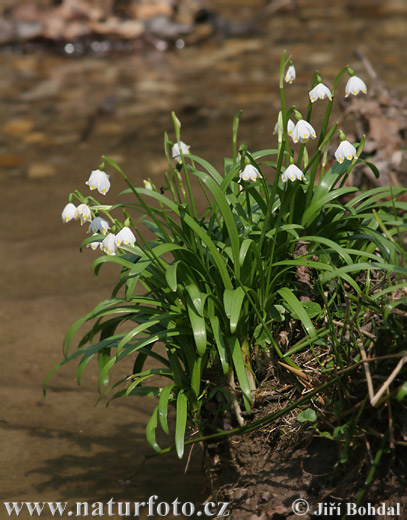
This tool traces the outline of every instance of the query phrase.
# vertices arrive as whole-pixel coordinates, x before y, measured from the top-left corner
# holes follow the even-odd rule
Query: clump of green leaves
[[[345,137],[336,123],[330,125],[331,106],[343,74],[355,75],[347,66],[339,73],[328,96],[316,72],[311,84],[313,96],[328,97],[326,111],[318,136],[311,124],[313,103],[311,96],[305,117],[292,106],[286,109],[284,77],[292,62],[284,52],[280,67],[280,90],[281,106],[277,126],[277,147],[253,152],[237,142],[240,113],[234,119],[231,157],[225,158],[222,171],[192,153],[182,144],[179,120],[173,115],[176,141],[165,136],[165,152],[169,162],[163,189],[158,190],[147,180],[144,188],[136,187],[115,162],[104,156],[101,171],[106,167],[120,175],[128,185],[115,205],[102,205],[94,198],[75,191],[69,199],[89,206],[93,220],[101,215],[110,221],[112,234],[131,227],[137,237],[137,243],[104,248],[106,253],[92,263],[96,275],[104,263],[116,263],[121,270],[112,295],[71,326],[64,341],[64,359],[53,370],[68,362],[78,360],[78,383],[88,362],[97,357],[100,395],[112,399],[128,396],[154,396],[157,404],[146,427],[147,440],[157,452],[161,451],[156,438],[157,428],[170,435],[168,416],[170,407],[175,410],[174,442],[179,457],[183,456],[188,423],[202,434],[224,435],[219,417],[231,409],[239,426],[232,433],[251,431],[263,423],[249,423],[254,395],[266,366],[279,360],[296,371],[303,369],[295,362],[295,354],[305,349],[324,351],[324,362],[319,364],[326,388],[338,381],[338,373],[358,361],[361,352],[357,343],[343,347],[336,322],[342,319],[346,327],[352,315],[349,309],[359,305],[359,319],[354,326],[361,327],[360,305],[365,303],[390,319],[393,310],[406,304],[406,297],[394,301],[393,294],[406,286],[406,254],[401,242],[407,228],[402,188],[381,187],[362,193],[345,183],[351,171],[362,160],[363,142],[351,146],[348,158],[337,152],[338,160],[330,164],[329,147],[337,135],[343,144]],[[110,383],[110,371],[116,364],[131,360],[131,374]],[[323,391],[319,387],[286,410],[308,403]],[[70,344],[84,324],[89,327],[73,352]],[[104,234],[99,233],[85,240],[82,245],[105,243]],[[209,402],[216,402],[218,417],[207,414]],[[312,152],[306,146],[314,131],[317,143]],[[306,411],[299,418],[315,423],[314,413]],[[207,201],[202,212],[198,201]]]

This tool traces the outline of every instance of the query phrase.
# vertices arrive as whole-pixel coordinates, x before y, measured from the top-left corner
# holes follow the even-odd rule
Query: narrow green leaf
[[[98,368],[100,373],[101,373],[106,364],[110,359],[110,353],[111,349],[109,348],[104,348],[98,352]],[[103,385],[107,385],[109,381],[108,375],[107,374],[103,381]]]
[[[156,452],[160,453],[161,449],[157,443],[156,438],[156,431],[158,424],[158,404],[154,410],[147,424],[146,429],[146,437],[148,442]]]
[[[240,286],[236,289],[226,289],[224,292],[224,306],[226,315],[230,321],[230,329],[232,335],[236,330],[240,315],[242,305],[245,294],[244,289]]]
[[[248,414],[251,412],[251,393],[250,386],[248,378],[241,348],[238,338],[235,336],[231,336],[233,337],[228,337],[228,342],[231,353],[231,356],[235,370],[239,383],[242,393],[245,408]]]
[[[161,427],[166,434],[169,435],[168,420],[167,418],[168,414],[168,408],[170,395],[175,385],[169,385],[161,389],[158,406],[159,419]]]
[[[207,344],[207,340],[205,319],[197,313],[196,309],[191,300],[187,300],[187,309],[190,322],[197,350],[199,355],[203,356],[206,350]]]
[[[309,336],[314,337],[316,336],[316,332],[314,327],[306,311],[301,303],[298,299],[290,289],[286,287],[278,290],[279,293],[285,301],[290,311],[294,312],[299,318],[305,330]]]
[[[178,261],[168,267],[165,274],[168,285],[173,292],[176,292],[177,288],[177,269],[180,263],[179,259]]]
[[[180,459],[182,459],[184,451],[184,447],[186,427],[188,410],[188,401],[183,389],[181,389],[178,394],[177,398],[176,407],[176,416],[175,439],[175,445],[177,454]]]
[[[191,376],[191,387],[195,394],[197,400],[199,398],[200,392],[201,379],[202,367],[202,357],[199,357],[195,359],[195,360],[192,373]]]
[[[220,328],[220,322],[217,316],[210,317],[210,321],[214,337],[218,352],[222,367],[222,371],[226,376],[229,372],[229,364],[227,352],[226,347],[224,341],[223,335]]]

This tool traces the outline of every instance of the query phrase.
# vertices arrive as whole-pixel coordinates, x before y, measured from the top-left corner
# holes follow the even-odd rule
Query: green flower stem
[[[190,180],[188,169],[185,158],[185,156],[182,151],[179,136],[177,138],[177,142],[179,147],[179,151],[180,151],[183,168],[185,175],[187,186],[188,196],[191,209],[192,213],[192,214],[197,220],[197,213],[194,199],[191,185]],[[187,202],[187,197],[186,200]]]
[[[237,155],[238,157],[237,150],[237,138],[239,123],[240,117],[242,113],[241,109],[235,116],[233,120],[233,166],[235,166],[237,162]]]

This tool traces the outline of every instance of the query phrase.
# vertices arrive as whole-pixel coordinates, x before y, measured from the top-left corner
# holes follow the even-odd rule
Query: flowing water
[[[277,85],[279,61],[284,48],[293,56],[298,78],[288,91],[289,102],[302,109],[306,108],[308,85],[316,67],[329,85],[341,67],[348,63],[370,84],[365,71],[352,52],[358,47],[370,60],[381,79],[406,95],[406,8],[404,2],[370,0],[325,2],[314,0],[300,0],[293,11],[278,14],[261,24],[261,32],[250,38],[208,42],[164,52],[148,48],[131,55],[72,57],[42,52],[31,54],[0,54],[0,73],[1,289],[2,352],[1,369],[1,414],[2,456],[0,493],[3,501],[69,501],[146,500],[152,494],[163,500],[189,500],[197,503],[210,494],[202,477],[200,455],[196,449],[185,477],[185,461],[180,462],[173,456],[152,459],[139,466],[148,449],[142,430],[152,403],[138,399],[117,400],[106,409],[102,403],[96,407],[96,370],[88,366],[81,388],[76,385],[74,366],[65,366],[50,380],[48,400],[42,398],[41,385],[49,369],[61,359],[62,336],[73,321],[110,294],[117,271],[106,266],[96,280],[89,267],[95,254],[77,249],[85,233],[76,222],[63,226],[59,216],[70,192],[78,188],[84,191],[89,172],[97,167],[102,153],[117,161],[136,185],[149,176],[159,187],[167,164],[163,152],[163,135],[166,130],[173,136],[170,113],[174,109],[182,122],[182,138],[194,152],[221,166],[223,156],[231,155],[231,125],[234,114],[243,108],[239,137],[252,151],[275,144],[272,134],[278,111]],[[247,19],[261,2],[212,1],[212,6],[234,19]],[[111,176],[112,188],[105,200],[112,203],[124,184],[115,173]]]

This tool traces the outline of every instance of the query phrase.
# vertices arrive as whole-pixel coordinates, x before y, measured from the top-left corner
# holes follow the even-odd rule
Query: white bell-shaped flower
[[[320,83],[314,87],[309,93],[309,97],[312,103],[316,101],[318,99],[323,99],[327,98],[332,101],[332,95],[330,90],[327,86],[322,83]]]
[[[296,180],[303,180],[304,178],[304,174],[301,169],[294,164],[290,164],[283,173],[281,177],[281,178],[283,182],[288,182],[286,181],[290,180],[293,182]]]
[[[89,227],[89,232],[97,233],[99,232],[105,235],[109,229],[109,223],[104,219],[100,217],[96,217],[91,223]]]
[[[357,151],[355,147],[348,141],[347,140],[343,140],[338,147],[334,154],[336,159],[339,163],[342,163],[345,159],[352,160],[356,155]]]
[[[76,220],[78,218],[77,215],[77,209],[73,203],[68,203],[65,207],[62,212],[62,218],[63,222],[68,222],[74,219]]]
[[[292,84],[296,77],[296,73],[295,68],[293,65],[290,65],[287,70],[285,77],[285,82]]]
[[[240,174],[239,176],[241,180],[248,181],[254,181],[258,178],[262,176],[261,175],[258,169],[251,164],[247,164],[244,169]]]
[[[189,154],[189,152],[190,146],[181,141],[179,142],[181,143],[175,143],[172,148],[172,157],[179,162],[183,161],[182,160],[181,155],[181,151],[183,155]]]
[[[144,183],[144,187],[149,190],[153,190],[153,188],[151,182],[148,180],[144,180],[143,183]]]
[[[306,143],[311,137],[312,139],[316,138],[316,133],[314,129],[311,124],[304,120],[299,120],[296,125],[293,132],[292,138],[295,144],[299,141],[302,143]]]
[[[367,93],[367,89],[366,85],[363,80],[356,76],[351,76],[353,77],[350,77],[345,87],[345,97],[347,97],[351,94],[356,95],[361,91],[365,94]]]
[[[76,218],[79,218],[81,222],[81,226],[82,225],[86,222],[91,222],[92,220],[92,216],[90,208],[85,204],[83,203],[77,207],[76,212]]]
[[[109,175],[107,175],[104,171],[98,170],[93,170],[88,180],[85,184],[89,186],[90,190],[94,190],[97,189],[100,194],[105,195],[109,191],[110,187]]]
[[[116,236],[112,233],[109,233],[105,238],[102,243],[101,247],[104,252],[109,255],[115,255],[117,250]]]
[[[95,249],[101,248],[101,246],[102,242],[98,241],[96,241],[88,243],[86,247],[90,247],[93,250],[97,250]],[[95,236],[98,234],[96,233],[95,233],[91,236]]]
[[[294,122],[290,119],[287,122],[287,134],[291,137],[295,127],[295,126]],[[278,131],[278,122],[277,122],[274,128],[274,133],[277,133]]]
[[[129,228],[125,226],[121,230],[117,235],[116,238],[116,242],[119,247],[123,244],[125,245],[129,245],[134,246],[135,242],[136,242],[136,238],[133,233]]]

